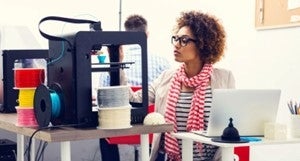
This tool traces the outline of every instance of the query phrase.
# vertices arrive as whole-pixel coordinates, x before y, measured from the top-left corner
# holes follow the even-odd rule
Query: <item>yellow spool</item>
[[[33,108],[33,101],[35,90],[35,88],[31,88],[33,89],[19,89],[19,107],[17,108],[22,108],[20,109],[24,108],[28,109],[29,107],[32,108]]]

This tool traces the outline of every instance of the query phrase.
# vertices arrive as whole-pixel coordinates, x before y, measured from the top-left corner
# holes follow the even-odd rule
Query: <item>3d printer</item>
[[[34,102],[34,106],[38,121],[42,122],[40,126],[48,126],[49,120],[53,125],[68,124],[76,125],[79,127],[96,127],[98,124],[98,119],[97,112],[92,110],[92,80],[91,76],[93,72],[110,72],[111,76],[111,85],[119,85],[119,70],[127,68],[127,62],[119,63],[119,46],[127,44],[136,44],[140,45],[142,51],[141,55],[142,59],[142,79],[143,99],[142,103],[132,103],[133,107],[131,111],[131,124],[142,123],[142,122],[147,113],[148,105],[148,92],[147,69],[147,46],[146,34],[141,32],[103,31],[99,30],[93,31],[82,31],[69,35],[61,37],[61,39],[49,39],[49,47],[47,61],[47,86],[43,85],[37,88]],[[107,46],[110,50],[110,63],[109,67],[94,67],[91,60],[91,51],[99,49],[102,46]],[[61,106],[59,115],[55,117],[51,115],[52,101],[50,97],[53,91],[58,95]],[[59,54],[61,52],[59,60],[54,60]],[[52,18],[47,18],[43,20],[48,20]],[[45,37],[45,33],[41,35]]]

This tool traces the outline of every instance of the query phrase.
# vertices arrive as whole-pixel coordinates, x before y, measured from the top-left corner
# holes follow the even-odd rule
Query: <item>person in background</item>
[[[136,44],[131,45],[122,45],[119,50],[120,56],[120,61],[125,62],[134,62],[134,64],[130,65],[129,69],[123,70],[126,74],[127,78],[127,84],[134,86],[142,86],[141,57],[141,47]],[[160,56],[148,52],[147,56],[148,68],[148,83],[152,82],[156,78],[164,71],[170,68],[169,62],[164,58]],[[126,31],[135,32],[145,32],[148,38],[149,34],[147,20],[143,16],[136,14],[128,16],[124,24],[124,26]],[[119,161],[120,159],[118,145],[108,144],[107,139],[100,139],[100,149],[101,153],[102,161]],[[100,74],[100,82],[99,86],[110,86],[110,77],[108,73]]]
[[[174,29],[174,34],[171,38],[171,43],[174,45],[173,54],[175,61],[181,63],[177,69],[166,70],[148,86],[149,102],[155,104],[155,111],[163,115],[167,123],[175,124],[172,132],[188,132],[194,130],[206,130],[212,102],[212,90],[219,88],[235,88],[235,81],[232,72],[228,70],[220,68],[215,68],[214,64],[219,61],[223,57],[226,44],[226,33],[221,23],[215,16],[197,11],[187,11],[180,14]],[[181,140],[172,136],[170,132],[154,134],[151,150],[150,161],[178,161],[182,160],[181,153],[181,148],[182,144]],[[220,156],[217,152],[218,147],[200,143],[194,143],[192,151],[193,151],[193,161],[205,161],[218,160]],[[142,91],[140,90],[135,92],[131,91],[130,101],[135,102],[142,102]],[[126,85],[126,82],[121,83]]]
[[[132,86],[141,86],[142,84],[141,59],[141,48],[138,44],[134,44],[132,45],[122,45],[120,49],[119,48],[120,56],[120,60],[123,62],[133,62],[135,63],[131,65],[130,64],[128,69],[124,70],[125,74],[126,73],[128,84]],[[149,49],[147,53],[148,71],[148,83],[150,83],[156,78],[165,70],[170,68],[171,66],[167,59],[151,52]],[[137,14],[133,14],[133,15],[128,16],[124,24],[124,27],[126,31],[135,32],[145,32],[147,37],[149,36],[148,25],[147,20],[142,16]],[[99,86],[109,86],[110,84],[110,77],[107,73],[100,76],[100,81]]]

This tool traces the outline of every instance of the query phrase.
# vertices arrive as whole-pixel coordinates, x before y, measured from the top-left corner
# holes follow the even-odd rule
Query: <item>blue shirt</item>
[[[142,81],[141,58],[142,60],[141,53],[141,47],[138,45],[124,45],[123,47],[124,57],[123,62],[134,62],[134,64],[128,65],[127,65],[129,68],[124,69],[128,82],[128,84],[134,86],[138,86],[142,85]],[[149,84],[156,78],[165,70],[170,68],[171,67],[168,61],[164,58],[160,56],[151,54],[152,53],[148,53],[147,55],[148,61],[148,84]],[[100,86],[109,86],[110,84],[110,77],[108,73],[104,74],[101,74],[100,79]]]

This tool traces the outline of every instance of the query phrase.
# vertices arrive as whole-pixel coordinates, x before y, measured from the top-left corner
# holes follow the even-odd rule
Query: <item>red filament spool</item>
[[[15,87],[18,88],[33,88],[38,86],[39,85],[44,83],[45,75],[44,69],[36,68],[17,68],[15,69],[14,69]]]

